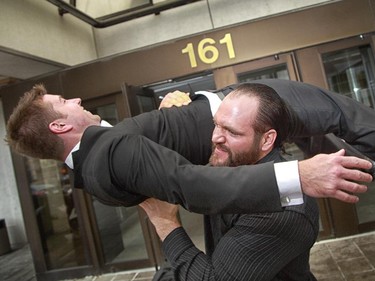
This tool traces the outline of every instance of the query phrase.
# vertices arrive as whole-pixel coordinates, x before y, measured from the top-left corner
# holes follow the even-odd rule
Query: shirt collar
[[[65,158],[65,163],[69,168],[73,170],[74,166],[73,163],[73,159],[72,155],[75,151],[79,150],[80,144],[80,142],[78,142],[71,151],[68,155],[66,159]]]
[[[73,152],[78,151],[80,147],[80,140],[74,147],[68,155],[66,159],[65,158],[65,163],[69,168],[73,170],[74,169],[73,158],[72,156]],[[112,125],[107,122],[108,121],[102,120],[100,126],[105,127],[112,127]]]

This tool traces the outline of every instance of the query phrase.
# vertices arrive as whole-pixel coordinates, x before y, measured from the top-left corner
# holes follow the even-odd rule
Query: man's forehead
[[[57,103],[61,102],[62,98],[61,95],[50,94],[46,94],[43,96],[43,100],[46,102]]]
[[[214,121],[224,126],[224,124],[230,125],[234,127],[245,126],[250,126],[253,122],[254,118],[256,118],[257,111],[259,102],[256,98],[247,96],[237,96],[233,98],[224,99],[217,112],[214,117]]]

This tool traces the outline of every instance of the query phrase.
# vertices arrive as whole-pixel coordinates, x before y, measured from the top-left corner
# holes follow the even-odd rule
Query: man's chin
[[[228,162],[226,158],[225,160],[219,159],[210,159],[210,163],[212,166],[219,167],[228,166]]]

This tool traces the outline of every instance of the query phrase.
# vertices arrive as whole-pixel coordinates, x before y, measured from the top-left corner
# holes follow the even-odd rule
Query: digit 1
[[[187,48],[182,49],[182,53],[184,54],[187,53],[189,57],[191,67],[193,68],[197,67],[197,64],[193,47],[193,45],[192,43],[188,43],[186,47]]]
[[[222,44],[226,44],[229,58],[235,58],[235,54],[232,41],[231,35],[232,34],[228,33],[219,41],[221,45]]]

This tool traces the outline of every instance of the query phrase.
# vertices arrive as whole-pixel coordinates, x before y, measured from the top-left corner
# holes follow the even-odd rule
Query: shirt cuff
[[[274,164],[274,167],[276,179],[279,189],[281,205],[284,207],[303,204],[304,203],[303,198],[299,176],[298,165],[298,161],[292,161],[277,163]]]

